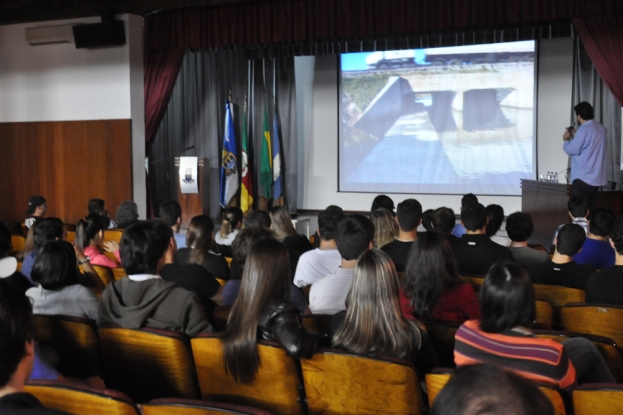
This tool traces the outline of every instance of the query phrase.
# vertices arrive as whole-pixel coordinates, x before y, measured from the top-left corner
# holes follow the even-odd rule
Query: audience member
[[[44,244],[40,250],[32,271],[32,279],[38,286],[29,289],[25,294],[31,299],[34,314],[73,316],[97,321],[98,313],[98,305],[99,301],[95,295],[88,289],[79,284],[77,261],[75,249],[68,241],[51,241]]]
[[[244,269],[239,295],[233,306],[224,332],[221,338],[224,364],[227,372],[239,382],[249,385],[254,380],[260,364],[257,346],[258,338],[276,342],[293,358],[311,358],[317,347],[317,339],[315,335],[308,332],[302,322],[302,314],[289,300],[290,274],[289,258],[287,250],[283,244],[273,239],[264,239],[254,244],[251,248]]]
[[[409,258],[409,252],[413,243],[417,237],[417,229],[422,220],[422,206],[416,199],[408,199],[398,204],[396,217],[399,227],[399,233],[397,239],[381,248],[392,260],[398,272],[404,272]]]
[[[338,250],[342,258],[340,267],[334,272],[317,281],[312,285],[309,295],[309,307],[311,312],[315,314],[333,314],[346,309],[345,300],[351,287],[354,267],[360,254],[371,248],[374,235],[374,226],[369,219],[361,215],[353,214],[345,217],[338,223],[335,238]]]
[[[469,193],[464,195],[461,200],[461,211],[467,207],[471,205],[479,203],[478,199],[473,193]],[[462,223],[456,223],[452,231],[452,235],[457,236],[455,237],[460,238],[466,233],[466,229]]]
[[[263,227],[270,230],[271,224],[271,219],[269,213],[265,211],[261,210],[253,210],[248,213],[244,219],[244,227],[246,228],[250,227],[257,226]]]
[[[110,268],[115,268],[120,267],[118,263],[104,254],[100,248],[104,241],[104,233],[106,229],[106,222],[101,215],[90,215],[79,220],[76,226],[76,233],[75,244],[81,248],[87,257],[90,264]],[[117,243],[112,244],[111,252],[119,259],[119,248]]]
[[[173,237],[173,232],[164,222],[157,220],[136,222],[126,229],[120,242],[120,250],[123,267],[128,276],[109,284],[102,294],[99,307],[98,325],[102,326],[111,323],[119,324],[122,328],[135,329],[149,327],[182,332],[192,337],[203,331],[211,331],[211,327],[202,310],[196,295],[168,281],[164,280],[158,275],[165,263],[166,255]]]
[[[391,212],[393,216],[395,207],[393,201],[389,196],[385,195],[377,195],[373,201],[371,208],[371,212],[373,212],[378,209],[380,208],[384,208]]]
[[[457,370],[456,374],[440,392],[436,397],[431,409],[431,415],[554,415],[554,410],[550,401],[537,386],[536,384],[513,373],[493,365],[484,365],[478,364],[464,367]]]
[[[25,384],[32,372],[35,362],[34,324],[32,314],[32,307],[26,296],[14,294],[7,281],[0,279],[0,413],[7,415],[27,414],[38,415],[60,415],[66,413],[45,408],[35,396],[24,391]]]
[[[259,227],[252,227],[241,230],[235,240],[233,246],[233,259],[231,265],[231,279],[225,285],[223,289],[223,305],[228,306],[233,305],[238,295],[240,288],[242,276],[245,264],[252,246],[260,241],[268,239],[274,239],[274,233],[270,230]],[[307,301],[301,290],[292,284],[290,284],[290,301],[298,308],[302,311],[306,310],[308,305]]]
[[[506,230],[511,242],[510,249],[514,259],[517,263],[524,267],[549,261],[550,257],[545,251],[533,249],[528,246],[528,240],[534,231],[534,227],[532,219],[530,215],[522,212],[516,212],[508,216],[506,223]]]
[[[22,266],[21,273],[31,280],[31,272],[39,250],[46,242],[54,240],[59,240],[63,239],[64,231],[63,224],[61,220],[57,218],[47,218],[37,221],[33,228],[33,241],[35,249],[30,252],[24,257]]]
[[[230,274],[229,265],[222,255],[213,252],[214,223],[207,215],[200,215],[192,218],[186,236],[187,248],[180,249],[175,256],[175,263],[178,265],[184,265],[192,263],[198,264],[204,267],[216,278],[224,280],[230,280]]]
[[[422,225],[426,231],[434,231],[434,228],[432,224],[432,218],[434,211],[433,209],[429,209],[425,211],[424,211],[422,215]]]
[[[391,259],[382,251],[374,249],[363,253],[357,261],[353,275],[352,286],[346,300],[347,309],[336,314],[332,322],[332,347],[339,348],[354,354],[374,357],[381,356],[412,360],[420,378],[437,366],[437,357],[425,331],[413,320],[402,315],[398,298],[399,288],[398,276]]]
[[[610,245],[615,251],[615,264],[590,276],[586,284],[586,302],[591,303],[623,306],[623,216],[619,216],[614,222],[610,231]]]
[[[276,239],[284,244],[289,251],[295,254],[297,262],[300,255],[313,249],[313,247],[306,236],[297,233],[292,222],[292,218],[286,208],[282,206],[276,206],[271,209],[269,214],[271,219],[271,228],[274,232]]]
[[[29,229],[33,225],[35,221],[45,216],[47,212],[48,208],[46,201],[46,199],[41,196],[34,196],[29,199],[28,206],[26,212],[27,217],[24,222],[25,226]]]
[[[14,290],[17,294],[22,295],[30,288],[33,286],[31,283],[21,272],[17,271],[17,261],[13,260],[10,264],[7,262],[8,269],[3,266],[2,269],[2,275],[0,275],[0,279],[4,279],[8,284],[10,288]],[[7,258],[9,253],[12,249],[12,238],[9,229],[0,221],[0,262]]]
[[[17,261],[23,262],[25,258],[28,254],[36,249],[34,242],[34,230],[36,222],[28,229],[23,249],[16,255]]]
[[[492,241],[486,234],[487,215],[484,206],[478,203],[461,208],[461,222],[466,229],[466,233],[457,242],[453,247],[453,251],[458,265],[459,271],[461,275],[485,275],[493,264],[501,259],[513,259],[512,255],[509,249],[498,244]]]
[[[574,255],[581,249],[587,236],[584,231],[580,226],[573,224],[566,224],[561,228],[555,241],[555,251],[551,259],[539,264],[534,264],[526,268],[530,276],[533,283],[538,284],[556,285],[585,290],[587,281],[590,275],[595,272],[595,268],[586,264],[578,265],[573,259]]]
[[[88,209],[89,215],[99,215],[103,218],[105,225],[105,229],[113,229],[117,226],[115,222],[110,218],[109,213],[105,208],[105,202],[103,199],[95,198],[89,201],[88,205]]]
[[[436,209],[433,213],[432,221],[432,225],[435,231],[445,236],[451,246],[455,244],[458,240],[456,236],[451,233],[455,225],[456,221],[455,213],[452,209],[445,207],[441,207]]]
[[[180,231],[182,220],[182,210],[180,204],[176,201],[169,201],[161,204],[159,211],[159,218],[172,228],[178,250],[186,247],[186,239],[185,235],[181,234]]]
[[[375,234],[373,242],[373,248],[378,249],[394,241],[397,237],[399,233],[399,228],[394,216],[390,211],[384,208],[379,208],[372,212],[371,219],[375,227]]]
[[[508,247],[512,244],[509,238],[503,236],[497,235],[499,231],[504,220],[504,211],[502,206],[495,204],[491,204],[485,208],[487,215],[487,219],[486,234],[495,242],[503,246]]]
[[[400,294],[401,307],[405,315],[447,322],[461,322],[471,319],[475,319],[480,317],[478,301],[471,285],[464,283],[459,274],[451,246],[444,236],[436,232],[427,232],[418,236],[411,250],[405,275],[402,279],[402,288]]]
[[[115,217],[117,224],[117,229],[124,229],[137,222],[139,218],[137,204],[134,202],[129,200],[121,203],[117,209]]]
[[[579,264],[587,264],[599,269],[607,268],[614,265],[615,261],[615,251],[610,245],[608,238],[612,225],[615,219],[612,211],[608,209],[599,208],[591,213],[591,218],[589,222],[589,230],[588,235],[580,252],[575,255],[573,259]]]
[[[485,278],[480,291],[481,319],[466,321],[456,333],[454,354],[457,367],[473,364],[492,362],[527,378],[544,382],[561,389],[570,389],[578,383],[606,383],[615,381],[598,350],[588,339],[580,337],[572,338],[559,343],[550,339],[536,338],[529,329],[536,317],[534,291],[530,278],[524,269],[513,261],[501,261],[493,265]]]
[[[323,277],[336,272],[341,264],[341,256],[337,248],[335,237],[338,223],[345,217],[343,210],[339,207],[334,205],[328,207],[318,215],[318,228],[317,232],[320,239],[320,243],[319,247],[303,254],[299,259],[296,269],[294,279],[294,284],[300,288],[311,285]]]
[[[223,213],[223,218],[220,231],[215,236],[216,251],[227,257],[233,257],[232,245],[239,231],[242,227],[243,219],[243,213],[240,208],[231,206],[225,209]]]
[[[582,227],[588,236],[589,230],[589,226],[588,217],[591,212],[589,211],[588,207],[589,205],[587,199],[581,199],[575,198],[569,200],[567,204],[569,214],[571,221],[571,223],[576,224]],[[565,224],[560,224],[556,230],[554,235],[553,240],[555,240],[560,230]]]

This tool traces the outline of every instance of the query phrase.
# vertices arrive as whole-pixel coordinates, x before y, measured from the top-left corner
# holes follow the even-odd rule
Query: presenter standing
[[[594,108],[587,102],[582,102],[574,107],[579,127],[576,132],[569,126],[563,136],[564,143],[563,148],[565,153],[571,156],[571,198],[582,198],[589,201],[589,213],[593,212],[596,207],[598,187],[607,183],[606,176],[606,163],[605,165],[607,147],[606,136],[606,128],[593,120],[594,116]]]

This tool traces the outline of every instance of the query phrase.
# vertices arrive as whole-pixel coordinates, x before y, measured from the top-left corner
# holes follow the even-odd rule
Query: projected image
[[[535,41],[457,47],[342,54],[341,59],[340,191],[463,194],[470,192],[480,194],[519,195],[521,178],[534,178]]]

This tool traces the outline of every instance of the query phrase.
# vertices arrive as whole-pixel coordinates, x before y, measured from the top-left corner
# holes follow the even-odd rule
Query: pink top
[[[118,268],[119,264],[114,260],[108,257],[100,251],[98,247],[94,246],[90,246],[86,248],[85,247],[84,252],[85,256],[89,256],[91,265],[100,266],[110,268]],[[114,254],[117,259],[120,263],[119,251],[116,251]]]

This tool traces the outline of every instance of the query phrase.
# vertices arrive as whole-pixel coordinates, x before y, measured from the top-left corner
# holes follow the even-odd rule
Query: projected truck
[[[422,49],[375,52],[371,53],[366,57],[365,62],[369,69],[411,68],[415,67],[434,66],[483,64],[500,63],[525,62],[534,62],[534,51],[531,42],[512,42],[483,45],[475,45],[459,47],[446,47]]]

